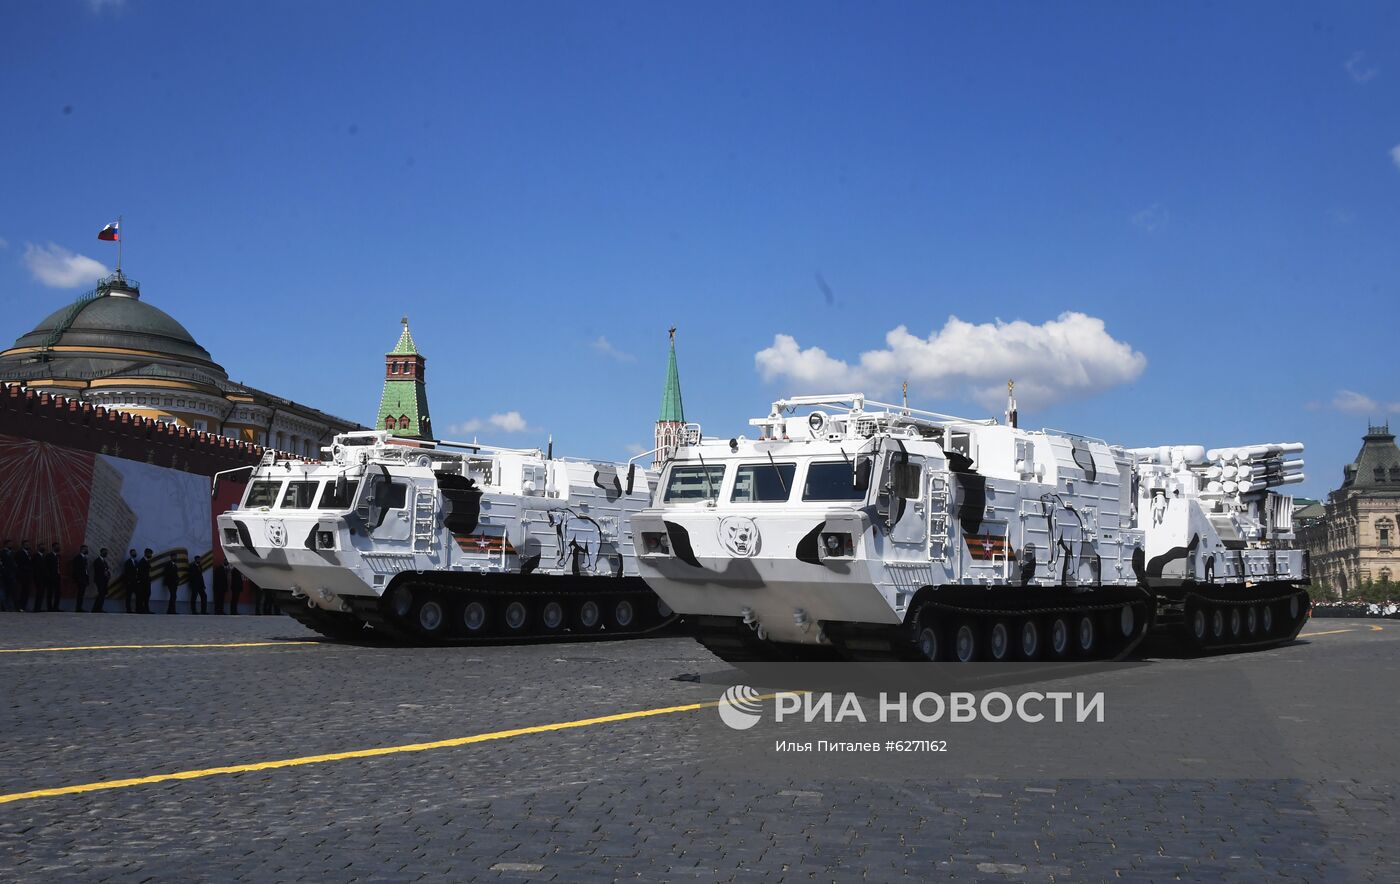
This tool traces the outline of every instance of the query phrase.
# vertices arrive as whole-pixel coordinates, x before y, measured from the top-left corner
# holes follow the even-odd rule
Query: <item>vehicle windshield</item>
[[[314,481],[293,481],[288,483],[286,490],[282,498],[281,508],[288,509],[309,509],[314,501],[319,483]]]
[[[792,463],[784,463],[772,464],[746,464],[738,467],[733,491],[731,495],[731,502],[786,502],[790,497],[795,475],[796,465]]]
[[[263,480],[253,482],[250,488],[244,503],[244,508],[270,507],[275,505],[282,482],[278,481],[269,481]]]
[[[663,500],[667,502],[691,502],[717,499],[725,468],[721,465],[694,466],[688,465],[672,466]]]

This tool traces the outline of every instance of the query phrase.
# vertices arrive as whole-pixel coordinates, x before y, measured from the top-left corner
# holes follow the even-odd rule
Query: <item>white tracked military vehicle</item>
[[[972,420],[870,401],[860,394],[780,399],[767,416],[750,421],[758,437],[705,440],[692,424],[661,478],[652,504],[631,520],[642,576],[669,606],[683,615],[698,640],[724,660],[845,659],[1112,659],[1132,651],[1163,606],[1175,618],[1223,616],[1226,630],[1202,646],[1286,640],[1300,629],[1307,609],[1301,553],[1272,547],[1289,538],[1277,521],[1261,531],[1252,519],[1286,510],[1281,502],[1215,496],[1190,481],[1196,467],[1152,449],[1151,455],[1068,433],[1018,429],[1012,402],[1006,422]]]
[[[366,624],[380,637],[415,644],[593,635],[635,635],[661,625],[673,616],[638,576],[627,520],[648,503],[655,475],[633,465],[554,458],[537,449],[519,450],[472,444],[397,440],[384,431],[337,435],[323,464],[276,459],[271,453],[253,470],[241,506],[217,517],[222,547],[231,563],[258,586],[275,591],[283,610],[314,630],[335,638],[364,638]]]

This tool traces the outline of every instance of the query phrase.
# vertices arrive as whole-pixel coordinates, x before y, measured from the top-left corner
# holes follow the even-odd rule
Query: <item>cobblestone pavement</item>
[[[858,758],[838,767],[738,764],[714,709],[702,708],[432,749],[0,802],[0,880],[558,880],[1109,880],[1160,881],[1202,879],[1400,880],[1396,783],[1333,765],[1317,777],[1120,779],[1031,776],[944,777],[916,755],[902,777],[865,775]],[[0,654],[0,795],[126,778],[421,743],[713,700],[740,676],[686,638],[483,648],[397,649],[320,642],[288,618],[0,614],[0,649],[110,645],[259,643],[249,647],[151,648]],[[1382,680],[1356,685],[1360,704],[1400,668],[1400,623],[1377,633],[1363,621],[1328,620],[1310,625],[1313,640],[1249,656],[1260,673],[1350,666]],[[1132,684],[1148,689],[1179,674],[1242,665],[1219,658],[1157,661],[1132,671]],[[1393,755],[1395,731],[1360,736]],[[1137,739],[1152,747],[1154,724],[1143,720]]]

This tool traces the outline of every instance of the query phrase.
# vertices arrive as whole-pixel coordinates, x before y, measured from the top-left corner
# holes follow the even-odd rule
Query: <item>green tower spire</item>
[[[426,394],[425,377],[426,359],[419,353],[409,330],[408,317],[404,316],[401,321],[404,328],[396,345],[386,356],[385,381],[375,428],[387,430],[395,436],[419,439],[432,439],[433,435]]]
[[[675,345],[675,335],[677,330],[674,326],[669,329],[670,341],[670,348],[665,385],[658,419],[658,423],[665,422],[684,423],[684,416]]]

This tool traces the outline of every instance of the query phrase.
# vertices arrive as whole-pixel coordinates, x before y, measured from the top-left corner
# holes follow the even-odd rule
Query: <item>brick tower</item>
[[[428,440],[433,438],[433,434],[425,387],[425,359],[418,351],[409,330],[408,316],[402,318],[403,329],[398,343],[386,356],[385,379],[378,416],[373,428],[386,430],[399,437]]]

